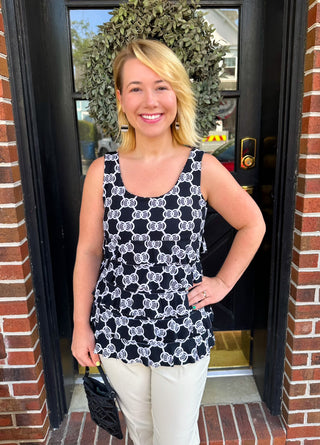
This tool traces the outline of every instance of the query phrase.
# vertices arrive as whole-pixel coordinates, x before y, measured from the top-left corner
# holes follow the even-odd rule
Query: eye
[[[166,86],[159,86],[157,89],[157,90],[162,91],[167,91],[168,89],[168,87]]]
[[[139,92],[141,89],[139,87],[135,87],[131,89],[130,88],[130,92],[134,92],[132,93]]]

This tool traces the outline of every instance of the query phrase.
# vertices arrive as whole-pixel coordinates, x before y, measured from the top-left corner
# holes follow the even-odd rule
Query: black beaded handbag
[[[118,409],[115,402],[116,398],[116,394],[114,390],[111,386],[101,366],[97,366],[104,383],[94,378],[89,376],[89,367],[87,367],[83,379],[84,386],[92,419],[97,425],[107,431],[111,435],[119,439],[123,438],[119,417]]]

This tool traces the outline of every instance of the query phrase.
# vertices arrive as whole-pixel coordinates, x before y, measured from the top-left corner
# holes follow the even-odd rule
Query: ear
[[[118,103],[119,107],[118,110],[124,113],[125,113],[125,111],[123,105],[121,93],[119,89],[117,89],[116,92],[116,96]]]
[[[116,97],[120,105],[122,106],[121,95],[121,93],[119,89],[117,89],[116,92]]]

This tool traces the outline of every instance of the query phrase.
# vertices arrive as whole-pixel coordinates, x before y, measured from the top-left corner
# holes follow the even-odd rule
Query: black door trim
[[[284,10],[282,70],[280,86],[280,96],[276,174],[274,190],[275,190],[273,224],[274,229],[273,236],[271,267],[270,298],[268,321],[268,337],[264,389],[264,398],[272,414],[280,414],[285,353],[286,334],[290,280],[291,258],[293,238],[296,186],[296,172],[298,159],[302,96],[303,92],[303,75],[308,4],[299,0],[285,0]]]
[[[25,12],[26,2],[22,0],[2,0],[2,4],[5,28],[12,97],[19,161],[24,197],[25,214],[34,288],[43,362],[50,421],[52,427],[58,427],[67,411],[61,362],[59,339],[55,302],[50,247],[47,226],[47,218],[39,146],[37,123],[34,100],[34,88],[31,75],[29,45],[28,35],[25,24]]]

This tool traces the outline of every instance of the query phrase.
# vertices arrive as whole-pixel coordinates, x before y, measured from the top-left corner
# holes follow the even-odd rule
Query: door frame
[[[35,299],[44,372],[46,392],[50,422],[52,427],[58,427],[62,421],[67,409],[59,343],[59,336],[51,255],[48,228],[48,216],[46,212],[46,202],[42,170],[36,109],[34,100],[35,96],[32,75],[28,30],[26,26],[25,5],[23,0],[3,0],[2,4],[8,59],[11,92],[20,172],[24,198],[25,217]]]
[[[32,47],[26,23],[26,8],[24,0],[2,0],[2,4],[5,27],[15,123],[21,175],[23,187],[29,247],[32,265],[34,289],[36,300],[50,420],[52,426],[56,427],[60,424],[67,409],[64,387],[59,343],[58,322],[56,315],[55,293],[51,249],[48,232],[48,215],[46,211],[46,199],[40,148],[41,130],[35,102],[35,86],[32,74],[31,57]],[[298,0],[284,0],[283,48],[282,71],[280,86],[280,110],[278,130],[278,140],[274,213],[271,284],[268,328],[267,361],[265,369],[264,393],[263,397],[272,413],[278,414],[280,410],[283,368],[278,365],[284,362],[286,323],[289,287],[295,195],[296,169],[299,144],[299,126],[301,115],[301,108],[295,105],[301,102],[302,83],[307,4]],[[203,6],[230,7],[237,5],[242,2],[232,0],[226,1],[203,1]],[[115,2],[103,0],[92,0],[92,7],[115,7]],[[79,7],[88,5],[88,0],[69,0],[66,4]],[[34,8],[45,3],[41,0],[28,0],[28,7]]]
[[[296,194],[297,170],[299,152],[303,89],[305,48],[307,21],[308,3],[298,0],[285,0],[284,8],[282,60],[278,125],[277,162],[275,175],[273,225],[270,290],[267,337],[265,374],[264,379],[263,398],[272,414],[280,414],[285,355],[287,319],[288,315],[288,303],[290,292],[290,280]]]

